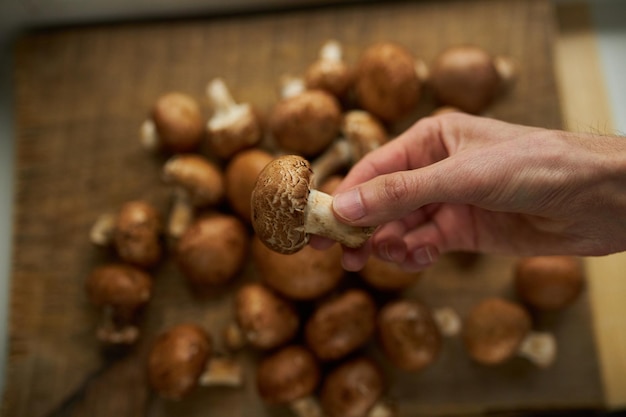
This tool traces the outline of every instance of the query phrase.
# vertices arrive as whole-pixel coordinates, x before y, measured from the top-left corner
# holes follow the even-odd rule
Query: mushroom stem
[[[442,335],[448,337],[452,337],[458,335],[461,329],[461,319],[457,312],[450,307],[444,307],[432,310],[433,317],[438,326],[440,331]]]
[[[427,63],[422,59],[417,59],[414,64],[417,77],[421,82],[426,83],[428,80],[430,76],[430,70],[428,67]]]
[[[367,414],[367,417],[392,417],[396,415],[395,411],[390,405],[383,402],[379,401],[371,408]]]
[[[281,98],[285,99],[296,96],[303,92],[306,88],[304,80],[302,78],[290,76],[283,76],[281,83],[281,88],[280,92]]]
[[[214,105],[218,113],[226,113],[237,105],[235,101],[229,91],[224,81],[220,78],[216,78],[209,83],[207,87],[206,93],[210,100]]]
[[[545,332],[532,331],[525,337],[520,346],[518,352],[519,355],[525,357],[538,366],[544,368],[550,366],[555,360],[557,351],[556,340],[553,334]]]
[[[336,241],[350,248],[357,248],[362,246],[372,235],[376,227],[357,227],[348,225],[339,221],[334,214],[332,208],[333,197],[327,194],[317,190],[310,190],[310,192],[305,210],[305,219],[304,228],[307,233],[319,235]]]
[[[173,195],[173,200],[168,222],[168,235],[173,238],[179,238],[187,229],[193,220],[194,214],[194,210],[190,201],[189,194],[184,190],[180,188],[175,188]]]
[[[342,54],[343,56],[341,44],[337,41],[333,40],[330,40],[323,44],[319,54],[320,59],[325,60],[339,62],[342,60]]]
[[[315,182],[314,187],[316,188],[331,175],[350,163],[352,159],[352,153],[351,148],[346,139],[341,138],[334,142],[329,149],[312,162],[311,168],[314,174],[314,178]]]
[[[198,381],[199,385],[204,386],[217,386],[238,387],[242,385],[243,380],[241,367],[237,362],[229,358],[217,357],[208,361],[207,367],[204,372],[200,377]]]
[[[500,78],[504,89],[509,88],[514,81],[516,77],[516,66],[512,59],[508,57],[502,56],[495,56],[493,59],[493,63]]]
[[[115,312],[113,306],[105,306],[102,310],[102,316],[100,325],[98,327],[96,335],[99,340],[106,343],[115,344],[132,344],[137,341],[139,335],[139,331],[137,327],[131,324],[121,325],[115,323]]]
[[[238,350],[244,347],[247,343],[245,336],[240,326],[237,323],[233,322],[228,324],[224,330],[224,341],[226,345],[229,350]]]
[[[325,414],[322,409],[318,401],[312,396],[306,396],[295,400],[289,404],[291,411],[299,417],[325,417]]]
[[[142,124],[140,128],[140,142],[142,146],[146,149],[150,151],[154,151],[158,149],[161,141],[157,132],[155,123],[151,120],[147,118]]]
[[[97,218],[90,231],[90,241],[94,244],[100,246],[107,246],[111,244],[113,240],[113,236],[115,225],[116,219],[116,215],[113,213],[104,213]]]

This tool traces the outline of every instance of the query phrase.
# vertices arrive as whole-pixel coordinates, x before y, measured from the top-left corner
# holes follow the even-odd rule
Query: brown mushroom
[[[376,310],[375,302],[369,294],[359,289],[350,289],[342,293],[323,301],[313,312],[305,324],[305,336],[307,345],[321,361],[336,360],[342,358],[363,346],[369,341],[375,332]]]
[[[202,156],[194,154],[178,154],[170,158],[163,167],[163,180],[174,187],[173,200],[168,223],[168,235],[174,238],[179,238],[193,220],[195,209],[215,206],[222,201],[225,195],[225,182],[223,173],[217,165]]]
[[[86,290],[89,300],[95,305],[102,309],[102,319],[96,333],[99,340],[113,344],[132,344],[139,338],[139,330],[136,324],[137,316],[140,311],[150,300],[152,289],[152,279],[145,271],[129,265],[113,263],[96,267],[90,274],[86,282]]]
[[[302,346],[291,345],[283,348],[262,359],[258,365],[256,379],[258,392],[263,401],[271,405],[288,405],[297,416],[304,417],[322,417],[321,409],[313,395],[320,381],[321,376],[319,366],[312,353]]]
[[[532,322],[529,314],[521,305],[498,297],[490,297],[475,305],[468,314],[463,325],[462,337],[468,353],[473,360],[485,365],[495,365],[503,363],[517,355],[525,357],[538,366],[546,367],[552,364],[556,355],[556,341],[552,334],[545,332],[532,332]]]
[[[220,158],[229,159],[238,152],[256,146],[261,140],[263,131],[259,114],[250,103],[236,103],[222,78],[215,78],[207,85],[207,95],[214,109],[214,113],[207,123],[207,136],[209,147],[214,154]]]
[[[327,177],[343,168],[347,168],[353,165],[357,162],[366,154],[383,145],[388,140],[388,136],[384,126],[374,115],[362,110],[353,110],[344,114],[341,129],[342,137],[334,142],[327,150],[312,162],[312,169],[315,175],[316,184],[322,183]]]
[[[318,89],[325,90],[339,99],[345,99],[352,85],[354,78],[353,72],[344,60],[342,48],[341,44],[335,40],[329,40],[322,45],[319,53],[319,57],[314,63],[310,65],[305,74],[305,84],[308,89]]]
[[[422,272],[407,271],[403,269],[395,263],[386,261],[374,256],[370,256],[362,269],[357,274],[369,285],[379,291],[400,291],[408,288],[414,285],[422,276]]]
[[[236,362],[228,358],[214,358],[212,339],[210,334],[197,325],[185,323],[176,325],[159,334],[153,344],[149,353],[147,365],[148,381],[151,387],[161,396],[166,399],[179,400],[191,393],[198,386],[226,386],[237,387],[242,384],[242,370]]]
[[[309,162],[300,156],[286,155],[277,158],[267,164],[258,177],[251,199],[252,209],[252,224],[257,235],[271,249],[284,254],[294,253],[303,248],[308,242],[310,233],[326,237],[353,248],[362,246],[374,231],[375,227],[356,227],[347,225],[337,220],[332,210],[332,196],[312,189],[313,174]]]
[[[170,92],[159,97],[151,110],[150,117],[141,125],[141,141],[144,147],[151,150],[160,149],[174,153],[189,152],[198,148],[204,137],[204,123],[198,103],[194,98],[186,94],[178,92]]]
[[[437,360],[442,348],[442,336],[453,336],[459,332],[460,324],[460,318],[451,308],[432,309],[415,300],[400,299],[390,302],[381,309],[377,318],[378,337],[382,348],[389,360],[400,369],[412,372],[419,372]]]
[[[561,310],[569,306],[577,300],[583,289],[585,280],[583,266],[581,259],[569,256],[539,256],[519,259],[515,266],[514,279],[515,290],[522,302],[533,308],[543,311],[556,311]]]
[[[247,344],[258,349],[269,350],[285,344],[293,338],[298,331],[299,323],[299,316],[292,304],[261,284],[251,283],[243,286],[236,293],[234,301],[234,307],[236,322],[230,324],[226,330],[225,339],[229,348],[234,349],[240,348]]]
[[[339,134],[341,119],[341,108],[339,102],[334,96],[323,90],[306,90],[299,92],[287,94],[293,94],[279,100],[273,108],[269,118],[269,129],[276,143],[283,151],[309,157],[317,155],[324,151]]]
[[[342,251],[340,245],[336,244],[327,250],[322,251],[306,246],[297,253],[285,255],[274,251],[261,242],[259,238],[255,236],[252,243],[252,251],[254,263],[257,271],[262,282],[289,299],[300,300],[310,300],[318,298],[336,288],[346,273],[341,264]]]
[[[248,252],[250,238],[244,224],[234,215],[214,213],[198,217],[183,234],[178,241],[176,249],[176,262],[183,274],[192,285],[200,287],[212,287],[226,284],[234,278],[243,268]]]
[[[369,358],[365,357],[357,357],[339,365],[335,368],[325,377],[321,387],[320,400],[323,409],[329,417],[389,417],[394,415],[393,410],[381,400],[386,387],[383,373],[379,365]]]
[[[401,45],[391,42],[378,42],[368,47],[363,53],[357,65],[356,71],[355,90],[358,103],[361,107],[386,122],[395,122],[401,120],[416,108],[422,89],[422,82],[418,73],[416,60],[411,53]]]
[[[504,84],[509,82],[513,77],[513,67],[510,61],[503,58],[494,59],[487,51],[477,45],[456,45],[446,49],[437,56],[433,64],[429,79],[435,98],[439,104],[452,106],[469,113],[477,114],[483,112],[493,101],[502,90]]]
[[[274,157],[268,152],[260,149],[249,149],[237,153],[228,163],[225,169],[226,197],[233,211],[239,215],[242,220],[249,224],[251,221],[251,197],[257,177],[263,169]]]

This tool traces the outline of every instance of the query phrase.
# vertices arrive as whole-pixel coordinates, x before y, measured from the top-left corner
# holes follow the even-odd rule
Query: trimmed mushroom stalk
[[[194,324],[179,324],[168,329],[159,335],[152,345],[149,355],[147,367],[149,385],[163,398],[174,400],[179,400],[187,396],[198,386],[219,386],[238,387],[242,385],[242,370],[236,362],[228,358],[213,358],[213,345],[211,335],[200,327]]]
[[[357,289],[350,289],[342,294],[324,301],[315,310],[308,320],[305,326],[305,336],[307,345],[321,361],[337,360],[344,357],[367,343],[375,333],[376,306],[371,296],[364,291]]]
[[[256,379],[258,392],[264,402],[271,405],[287,405],[298,417],[323,417],[324,415],[319,404],[315,398],[314,393],[320,381],[320,369],[315,357],[304,347],[294,345],[283,348],[272,354],[262,359],[257,368],[257,375]]]
[[[311,300],[321,297],[336,288],[345,275],[345,271],[341,265],[342,250],[340,245],[336,244],[327,250],[320,251],[308,246],[293,254],[282,254],[272,250],[262,243],[258,236],[254,236],[252,250],[254,264],[262,282],[285,297],[295,300]]]
[[[383,124],[376,117],[365,111],[361,110],[353,110],[344,114],[341,129],[342,137],[334,142],[325,152],[314,160],[312,164],[312,169],[315,174],[316,183],[319,184],[326,180],[330,175],[335,173],[341,169],[352,166],[368,153],[381,146],[388,141],[388,136]]]
[[[286,343],[294,337],[298,329],[299,319],[297,312],[291,304],[261,284],[252,283],[246,285],[239,289],[235,297],[234,306],[236,321],[227,327],[225,335],[225,341],[229,348],[234,350],[242,347],[246,344],[258,349],[266,350],[275,348]]]
[[[207,123],[208,140],[209,146],[215,155],[224,159],[228,159],[241,150],[253,147],[259,143],[262,137],[262,128],[258,115],[250,103],[236,103],[223,79],[215,78],[207,85],[207,95],[214,109],[214,113]]]
[[[166,162],[163,168],[163,180],[174,187],[172,206],[170,212],[167,230],[170,237],[179,238],[193,221],[195,209],[214,206],[223,200],[225,193],[225,182],[223,174],[218,166],[200,155],[190,154],[180,154],[172,157]]]
[[[105,343],[116,344],[131,344],[137,341],[139,334],[139,329],[136,324],[139,311],[150,301],[152,289],[152,278],[145,272],[131,265],[119,264],[109,264],[97,267],[90,274],[86,282],[86,292],[91,302],[102,309],[102,318],[96,332],[98,339]]]
[[[532,331],[532,324],[530,316],[524,308],[516,303],[496,297],[492,297],[484,300],[476,305],[469,313],[464,322],[462,336],[469,355],[476,361],[482,364],[491,366],[503,363],[516,356],[523,356],[539,367],[547,367],[554,362],[557,351],[555,337],[550,333]]]
[[[382,400],[386,386],[382,370],[372,359],[364,357],[358,357],[339,365],[328,373],[322,384],[320,396],[320,401],[325,412],[331,417],[391,417],[395,415],[394,410]]]
[[[514,283],[516,292],[522,302],[531,307],[541,311],[559,311],[573,304],[579,297],[583,290],[585,279],[583,265],[581,259],[569,256],[538,256],[519,259],[515,267]]]
[[[329,40],[322,45],[319,53],[319,57],[307,70],[305,76],[305,82],[308,89],[321,89],[329,92],[339,99],[345,98],[353,83],[354,77],[353,72],[346,63],[343,58],[343,53],[341,44],[335,40]]]
[[[348,247],[355,248],[362,246],[373,233],[376,227],[356,227],[347,225],[339,221],[335,216],[332,209],[332,196],[312,189],[313,175],[309,162],[300,156],[286,155],[275,159],[266,166],[258,177],[251,199],[252,207],[252,224],[261,241],[273,250],[285,254],[294,253],[303,248],[308,242],[311,233],[332,239]]]
[[[160,149],[174,153],[189,152],[198,148],[204,137],[204,123],[198,103],[192,96],[178,92],[170,92],[159,97],[151,110],[149,118],[144,121],[140,130],[141,143],[147,150],[156,150]]]

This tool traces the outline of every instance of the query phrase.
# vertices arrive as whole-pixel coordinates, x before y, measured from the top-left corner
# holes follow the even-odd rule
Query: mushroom
[[[295,300],[310,300],[318,298],[336,288],[346,273],[341,264],[342,251],[340,245],[336,244],[332,246],[327,250],[322,251],[306,246],[298,252],[286,255],[274,251],[264,245],[256,235],[252,243],[252,252],[254,264],[262,282],[285,297]]]
[[[204,137],[204,123],[198,103],[192,96],[179,92],[170,92],[160,96],[151,110],[149,118],[143,122],[140,132],[142,145],[147,149],[152,150],[161,149],[174,153],[189,152],[198,148]]]
[[[314,63],[310,65],[305,74],[305,84],[308,89],[320,89],[328,92],[341,100],[345,98],[353,84],[354,78],[353,72],[343,59],[343,53],[341,44],[335,40],[329,40],[322,45],[319,53],[319,57]]]
[[[374,256],[370,256],[362,269],[357,274],[368,284],[377,290],[382,291],[400,291],[408,288],[415,284],[422,275],[422,272],[407,271],[403,269],[395,263],[386,261]]]
[[[277,145],[283,150],[289,153],[293,153],[307,157],[318,155],[326,149],[338,135],[341,122],[341,108],[337,99],[329,93],[323,90],[302,90],[294,89],[296,92],[283,93],[283,98],[276,103],[271,112],[269,120],[269,129]],[[288,90],[292,88],[290,83],[286,88]]]
[[[292,345],[283,348],[262,359],[258,365],[256,378],[258,393],[264,402],[271,405],[288,405],[294,413],[300,417],[322,417],[321,407],[313,395],[320,381],[321,376],[319,366],[316,360],[309,350],[301,346]]]
[[[312,169],[315,175],[315,179],[318,184],[324,181],[327,177],[341,169],[352,166],[366,154],[381,146],[388,140],[388,136],[384,126],[374,115],[362,110],[353,110],[344,114],[341,129],[342,137],[334,142],[327,150],[312,162]]]
[[[173,202],[170,212],[168,228],[168,235],[174,238],[179,238],[193,220],[195,209],[215,206],[222,201],[225,195],[225,182],[223,173],[216,164],[199,155],[193,154],[179,154],[172,157],[166,162],[163,168],[163,179],[165,183],[170,184],[174,187]]]
[[[293,306],[264,285],[256,283],[251,283],[243,286],[236,293],[234,301],[234,307],[236,322],[230,324],[226,329],[225,338],[227,345],[232,349],[238,349],[247,344],[258,349],[268,350],[281,346],[293,338],[298,330],[299,324],[299,317]]]
[[[475,305],[468,314],[463,325],[462,337],[467,350],[470,357],[479,363],[492,366],[506,362],[516,355],[525,357],[539,367],[546,367],[552,364],[556,355],[556,341],[552,333],[531,331],[532,323],[529,314],[521,305],[498,297],[490,297]]]
[[[419,372],[434,362],[438,358],[442,348],[442,336],[453,336],[459,333],[461,321],[455,311],[450,308],[431,309],[423,304],[415,300],[400,299],[390,302],[381,308],[377,318],[378,337],[382,348],[388,359],[398,368],[410,372]]]
[[[139,330],[135,323],[139,312],[150,300],[152,288],[152,278],[144,271],[133,266],[119,263],[112,263],[94,268],[86,282],[86,290],[89,300],[95,305],[102,309],[102,320],[97,329],[97,338],[104,342],[114,344],[132,344],[138,339]]]
[[[199,326],[189,323],[176,325],[159,334],[150,349],[147,364],[148,381],[151,387],[163,398],[174,400],[180,400],[189,394],[198,386],[219,386],[238,387],[242,385],[242,371],[238,363],[229,358],[213,357],[213,347],[211,335]]]
[[[141,267],[152,267],[160,260],[162,253],[160,237],[162,228],[160,215],[157,209],[149,203],[139,200],[134,200],[124,203],[116,213],[105,213],[96,220],[90,232],[90,238],[93,244],[101,246],[113,246],[119,257],[125,262]]]
[[[214,108],[214,113],[207,123],[207,136],[209,147],[214,154],[220,158],[229,159],[239,151],[253,147],[259,143],[262,137],[263,130],[261,124],[260,117],[251,104],[247,103],[236,103],[222,78],[215,78],[207,85],[207,95]]]
[[[376,310],[375,302],[367,292],[359,289],[349,289],[343,293],[325,300],[317,306],[305,324],[305,336],[307,345],[321,361],[327,361],[340,359],[353,352],[367,343],[375,332]]]
[[[361,356],[338,365],[325,377],[321,387],[320,400],[323,409],[329,417],[390,417],[395,414],[390,407],[381,400],[386,387],[383,373],[379,366],[372,359]]]
[[[284,155],[269,162],[259,175],[251,197],[252,211],[252,225],[259,238],[271,249],[284,254],[294,253],[303,248],[308,242],[310,234],[315,234],[332,239],[348,247],[355,248],[362,246],[374,231],[376,227],[354,227],[341,222],[336,218],[332,210],[332,196],[312,189],[313,174],[309,162],[302,157],[295,155]]]
[[[514,284],[516,292],[522,302],[531,307],[543,311],[556,311],[561,310],[569,306],[577,300],[583,289],[585,280],[583,266],[581,259],[570,256],[538,256],[518,259],[514,273]]]
[[[247,257],[250,237],[244,224],[234,215],[219,213],[214,213],[200,217],[193,222],[180,238],[176,247],[176,262],[183,274],[192,285],[199,287],[211,287],[225,284],[233,279],[243,267]]]
[[[237,214],[248,224],[251,222],[251,197],[253,188],[257,178],[262,170],[274,157],[266,151],[259,149],[249,149],[237,153],[228,163],[225,169],[226,197],[233,211]]]
[[[385,122],[395,122],[401,120],[416,108],[422,89],[422,82],[420,73],[420,65],[409,51],[401,45],[391,42],[378,42],[368,47],[363,53],[357,65],[356,71],[355,90],[357,101],[361,108],[373,114]]]
[[[484,49],[475,45],[458,45],[447,48],[438,55],[433,64],[429,79],[435,98],[439,104],[452,106],[469,113],[477,114],[482,112],[490,105],[506,84],[510,83],[514,76],[514,69],[511,61],[503,57],[494,58]]]

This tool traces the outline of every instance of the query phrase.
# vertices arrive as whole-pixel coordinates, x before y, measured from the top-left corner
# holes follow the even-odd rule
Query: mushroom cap
[[[178,92],[170,92],[159,97],[151,110],[151,118],[155,125],[160,141],[161,146],[168,151],[177,153],[182,152],[188,152],[196,149],[204,138],[204,121],[197,101],[189,95]]]
[[[152,278],[145,271],[130,265],[115,263],[99,266],[93,269],[86,282],[86,290],[89,298],[92,303],[98,306],[109,306],[126,310],[134,310],[148,302],[151,296],[152,286]]]
[[[267,164],[258,176],[251,198],[252,225],[257,235],[264,244],[274,251],[285,254],[295,253],[308,243],[309,235],[304,231],[305,217],[305,211],[312,182],[313,171],[308,161],[298,155],[284,155],[276,158]]]
[[[244,224],[234,215],[215,213],[197,218],[179,239],[176,249],[176,261],[184,276],[194,285],[222,285],[233,279],[243,267],[248,253],[250,237]]]
[[[285,404],[310,395],[317,387],[320,381],[320,371],[316,360],[309,350],[301,346],[292,345],[285,347],[262,359],[258,365],[256,378],[258,391],[262,399],[269,404]]]
[[[519,305],[513,302],[496,297],[492,297],[484,300],[473,307],[466,317],[462,331],[462,337],[470,357],[480,363],[488,365],[494,365],[504,362],[517,353],[521,343],[531,330],[531,319],[527,311]]]
[[[124,261],[142,267],[147,267],[155,265],[161,259],[162,249],[160,239],[160,235],[162,228],[161,218],[159,212],[149,203],[142,201],[130,201],[122,205],[117,215],[114,228],[113,239],[115,248],[119,256]]]
[[[216,164],[197,154],[179,154],[170,158],[163,167],[163,178],[165,182],[179,186],[186,190],[190,198],[191,204],[196,207],[212,206],[217,204],[224,198],[225,192],[225,182],[223,173]]]
[[[340,105],[335,97],[323,90],[305,90],[299,94],[280,100],[274,107],[271,113],[269,121],[269,128],[278,146],[286,151],[308,157],[314,156],[325,150],[338,135],[341,122],[341,109]]]
[[[364,357],[358,357],[347,362],[340,364],[327,375],[322,384],[320,398],[323,410],[331,417],[360,417],[368,415],[368,413],[379,400],[383,393],[385,388],[384,376],[380,368],[372,359]]]
[[[299,317],[293,306],[288,302],[263,285],[256,283],[251,283],[240,288],[235,297],[235,310],[237,322],[244,334],[247,341],[253,346],[260,349],[272,349],[284,344],[294,337],[298,329],[299,323]]]
[[[197,385],[199,378],[202,374],[212,354],[212,342],[209,334],[197,325],[193,324],[180,324],[166,330],[157,337],[151,349],[148,359],[148,379],[150,386],[164,398],[173,399],[180,399],[191,392]]]
[[[297,300],[311,300],[328,293],[336,287],[344,276],[345,272],[341,263],[342,250],[340,244],[335,244],[327,250],[320,251],[308,246],[303,247],[299,252],[287,255],[276,252],[270,249],[255,236],[252,243],[253,259],[261,280],[270,287],[287,298]]]
[[[319,305],[308,319],[305,326],[305,336],[307,345],[319,359],[324,361],[340,359],[364,345],[373,335],[375,331],[376,311],[376,304],[370,295],[361,289],[350,289],[342,294],[326,300]]]
[[[260,149],[249,149],[238,153],[230,160],[225,169],[226,197],[232,209],[247,223],[251,223],[251,195],[258,176],[263,169],[274,157],[269,153]]]
[[[404,117],[416,107],[422,90],[422,83],[416,74],[415,59],[407,49],[400,45],[390,42],[378,42],[368,47],[363,53],[357,65],[356,73],[355,88],[358,103],[363,108],[386,122],[395,122]]]
[[[388,141],[388,135],[386,130],[382,123],[375,116],[368,112],[361,110],[353,110],[344,114],[341,130],[344,136],[349,142],[351,149],[353,164],[355,163],[368,153],[381,146]]]
[[[436,100],[441,104],[455,107],[463,111],[476,114],[484,111],[497,95],[501,86],[501,80],[491,55],[481,48],[474,45],[460,45],[450,47],[441,52],[433,64],[429,81],[432,87]]]
[[[406,371],[417,372],[423,369],[435,361],[438,357],[442,347],[442,336],[429,308],[414,300],[397,300],[389,303],[382,308],[377,319],[377,325],[380,344],[388,359],[397,367]]]
[[[519,259],[515,267],[514,283],[516,291],[522,302],[536,309],[548,311],[555,311],[565,308],[573,303],[579,296],[583,290],[585,278],[582,262],[579,258],[568,256],[539,256]]]
[[[359,276],[370,285],[380,291],[399,291],[408,288],[417,282],[418,279],[422,276],[422,272],[411,272],[403,269],[394,263],[385,261],[375,256],[370,256],[361,271],[357,272]]]

